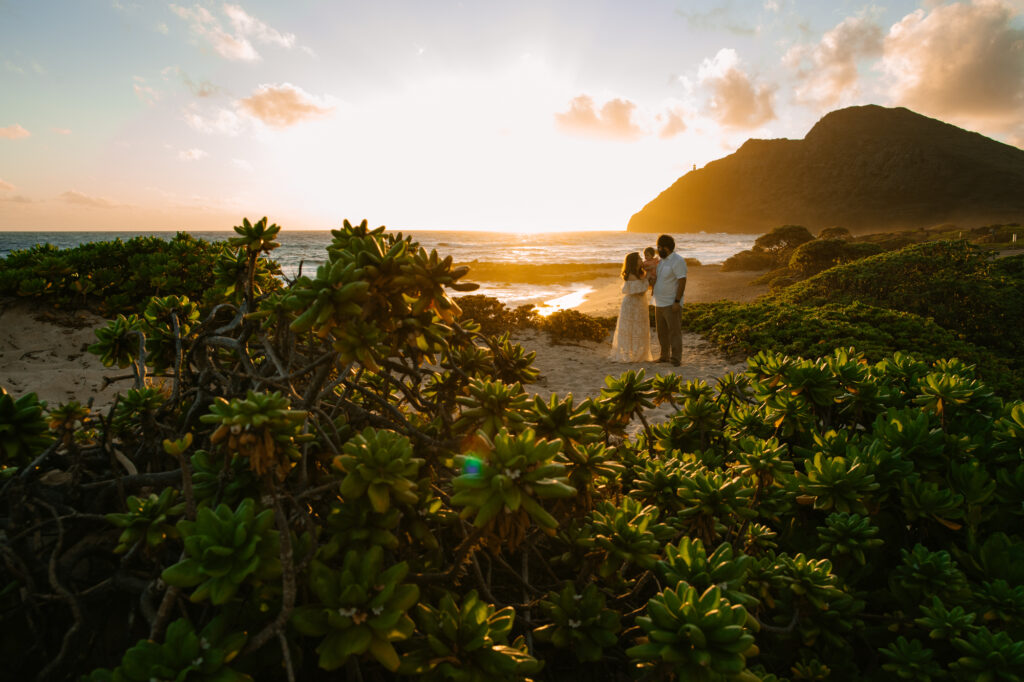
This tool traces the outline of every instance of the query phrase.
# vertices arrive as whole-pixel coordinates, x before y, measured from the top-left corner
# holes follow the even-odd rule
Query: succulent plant
[[[343,447],[343,453],[334,459],[334,466],[344,473],[340,488],[341,495],[347,500],[356,500],[366,495],[374,511],[380,514],[386,513],[394,502],[407,505],[415,505],[418,498],[415,478],[424,459],[413,457],[412,446],[407,438],[395,432],[368,428],[348,441]]]
[[[138,316],[133,314],[126,316],[119,313],[114,319],[109,321],[106,326],[98,328],[94,331],[98,341],[88,347],[89,352],[99,356],[103,365],[107,367],[116,366],[120,368],[125,368],[135,362],[139,352],[139,333],[141,322]]]
[[[532,407],[525,415],[525,421],[540,438],[560,439],[566,448],[574,443],[586,444],[597,441],[601,435],[601,429],[591,422],[587,402],[575,407],[573,394],[569,393],[563,400],[559,400],[557,394],[551,394],[549,401],[545,402],[539,395],[535,396]]]
[[[752,507],[754,490],[746,479],[710,469],[698,469],[689,477],[683,479],[679,493],[681,509],[677,517],[688,526],[699,537],[709,543],[718,537],[728,523],[735,524],[743,520],[755,517],[758,513]]]
[[[947,609],[940,598],[936,596],[931,599],[931,606],[921,605],[920,609],[923,615],[915,620],[914,622],[929,631],[929,638],[950,640],[957,637],[961,637],[977,628],[973,624],[976,618],[976,614],[965,610],[962,606],[955,606],[951,609]]]
[[[879,532],[878,527],[872,525],[869,519],[859,515],[839,512],[830,514],[826,519],[824,526],[819,526],[818,533],[820,544],[815,552],[836,557],[848,555],[853,557],[859,565],[865,565],[866,559],[865,552],[883,545],[883,540],[876,537]]]
[[[405,656],[399,669],[400,674],[414,675],[426,682],[442,681],[451,682],[479,682],[524,680],[528,676],[540,671],[544,664],[527,653],[525,641],[520,637],[508,644],[515,617],[513,607],[497,608],[480,600],[475,590],[471,590],[457,603],[452,593],[445,593],[436,608],[424,603],[416,604],[415,613],[418,630],[424,637],[412,640],[413,649]]]
[[[588,584],[580,593],[572,583],[567,583],[562,590],[549,592],[540,605],[546,617],[553,622],[533,630],[535,636],[539,641],[548,642],[558,648],[569,648],[580,662],[593,662],[602,659],[604,650],[617,644],[620,627],[619,615],[616,611],[606,608],[605,596],[594,583]]]
[[[251,223],[247,218],[243,218],[243,224],[239,226],[234,226],[233,230],[238,236],[229,238],[228,243],[234,247],[243,247],[249,251],[256,252],[269,252],[281,246],[274,240],[278,237],[281,227],[275,224],[268,225],[268,217],[264,217],[255,223]]]
[[[756,488],[765,488],[775,485],[781,485],[784,480],[793,474],[794,468],[793,462],[788,458],[788,448],[773,437],[767,440],[748,437],[738,440],[738,462],[734,467],[735,472],[741,476],[745,476],[755,483]]]
[[[290,401],[278,392],[269,393],[257,393],[249,391],[244,399],[226,400],[220,397],[210,406],[209,413],[199,418],[204,422],[218,425],[211,437],[211,442],[216,445],[223,442],[229,453],[247,459],[251,470],[259,476],[271,476],[279,480],[283,480],[300,454],[295,442],[301,439],[300,431],[306,412],[290,409]]]
[[[390,550],[398,549],[399,539],[394,533],[402,519],[402,513],[398,507],[391,506],[383,513],[376,512],[364,498],[354,502],[335,501],[331,505],[325,521],[330,539],[321,549],[321,556],[325,561],[338,553],[353,549],[367,549],[375,545]]]
[[[116,433],[125,434],[140,428],[146,428],[152,425],[158,412],[168,398],[162,389],[152,386],[128,389],[121,395],[113,414],[113,426]]]
[[[636,622],[646,633],[646,640],[627,650],[627,655],[641,662],[642,666],[671,670],[679,680],[709,680],[727,678],[738,675],[746,668],[748,658],[759,653],[749,629],[752,622],[743,606],[731,604],[723,598],[719,587],[710,587],[702,593],[683,581],[674,588],[669,588],[657,594],[648,601],[645,615],[637,617]]]
[[[45,403],[39,400],[35,393],[27,393],[16,400],[0,386],[0,452],[2,452],[4,466],[23,466],[29,463],[33,457],[44,450],[53,441],[53,437],[49,434],[47,421],[44,417]]]
[[[533,365],[536,355],[536,351],[528,351],[521,345],[511,341],[507,332],[494,340],[492,351],[493,377],[498,380],[509,384],[522,383],[532,383],[538,380],[540,373]]]
[[[216,616],[198,634],[186,618],[177,620],[168,625],[163,644],[143,639],[126,651],[119,665],[113,669],[97,669],[84,679],[88,682],[151,682],[155,680],[186,680],[198,682],[251,682],[252,677],[229,666],[245,645],[248,636],[243,632],[229,632],[226,616]]]
[[[961,656],[949,666],[956,680],[991,680],[995,682],[1008,682],[1024,678],[1024,641],[1015,641],[1005,632],[992,632],[987,628],[983,627],[961,638],[953,638],[953,643]]]
[[[468,395],[458,397],[457,401],[463,408],[452,428],[455,433],[470,434],[480,431],[489,438],[493,438],[502,428],[516,433],[524,428],[526,412],[531,404],[520,383],[511,385],[500,382],[472,379],[468,387]]]
[[[180,520],[177,524],[178,531],[183,539],[186,558],[164,570],[161,576],[166,583],[180,587],[196,587],[189,598],[195,603],[209,599],[213,605],[226,604],[247,581],[267,581],[280,575],[279,532],[271,528],[274,522],[274,511],[268,508],[257,515],[254,500],[247,498],[234,510],[223,504],[214,509],[203,507],[198,510],[196,521]]]
[[[415,627],[407,612],[419,600],[419,587],[402,582],[409,571],[405,561],[384,568],[383,552],[379,546],[372,546],[366,551],[353,550],[346,553],[341,567],[335,570],[318,560],[312,560],[309,571],[309,585],[320,602],[297,607],[292,615],[292,623],[301,634],[323,638],[316,649],[319,656],[319,666],[326,670],[335,670],[353,656],[368,654],[391,671],[398,669],[401,659],[393,643],[410,637]]]
[[[246,497],[251,497],[259,493],[259,479],[250,471],[247,460],[236,458],[222,452],[199,449],[194,452],[190,459],[192,471],[193,493],[198,503],[204,505],[223,503],[233,507]]]
[[[105,519],[123,530],[114,551],[118,553],[126,552],[139,541],[144,541],[146,546],[151,549],[157,548],[169,538],[180,537],[177,528],[173,525],[174,517],[180,516],[185,508],[184,502],[179,500],[177,490],[169,487],[161,491],[159,496],[153,493],[144,498],[133,496],[127,497],[127,512],[106,514]]]
[[[944,600],[958,596],[967,588],[966,577],[946,550],[931,551],[921,544],[916,544],[912,550],[901,549],[901,563],[889,574],[893,592],[902,600],[911,604],[917,604],[930,597],[937,596]]]
[[[48,413],[47,418],[49,429],[57,433],[64,447],[68,447],[75,439],[77,435],[87,437],[95,432],[90,427],[91,409],[74,399],[66,403],[62,403]]]
[[[677,544],[666,544],[663,558],[657,564],[657,572],[670,587],[684,581],[700,592],[716,585],[722,592],[722,596],[730,602],[752,608],[758,605],[757,599],[742,590],[748,573],[755,562],[753,558],[744,554],[737,554],[729,543],[722,542],[709,556],[702,541],[684,536]]]
[[[614,432],[619,432],[628,424],[635,415],[654,406],[653,400],[655,395],[653,380],[645,378],[645,371],[642,369],[638,371],[630,370],[615,378],[610,376],[605,379],[605,386],[602,390],[598,401],[607,411],[611,421],[605,423],[606,428]]]
[[[146,337],[146,364],[151,365],[157,373],[162,373],[169,367],[174,367],[179,340],[187,341],[193,327],[198,321],[200,314],[199,307],[186,296],[178,296],[152,297],[145,308],[139,324]],[[177,331],[174,326],[173,319],[177,320]]]
[[[529,518],[552,534],[559,523],[541,504],[543,499],[571,497],[577,493],[565,477],[565,465],[555,461],[560,445],[557,441],[538,440],[530,428],[518,435],[511,435],[503,428],[489,445],[489,450],[483,458],[472,455],[458,455],[455,460],[463,473],[453,480],[454,494],[451,499],[452,506],[464,508],[461,514],[464,518],[473,517],[473,524],[479,528],[496,521],[498,535],[516,545],[522,538]]]
[[[641,506],[640,502],[627,497],[618,506],[609,501],[601,502],[586,518],[583,530],[577,543],[599,558],[598,575],[605,579],[616,577],[621,580],[630,566],[638,566],[645,569],[653,569],[659,557],[659,551],[663,543],[673,532],[668,526],[658,523],[659,509],[651,505]]]
[[[813,459],[805,461],[806,476],[798,478],[798,486],[801,493],[812,500],[815,509],[828,510],[850,513],[867,514],[868,510],[864,500],[870,500],[869,495],[879,487],[867,464],[861,461],[839,457],[830,458],[819,452]]]

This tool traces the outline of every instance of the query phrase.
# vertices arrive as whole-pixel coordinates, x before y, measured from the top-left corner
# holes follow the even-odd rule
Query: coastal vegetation
[[[994,260],[990,250],[964,240],[926,241],[831,267],[806,279],[776,286],[772,293],[751,304],[730,303],[694,304],[683,307],[684,327],[703,334],[727,352],[744,356],[765,349],[800,355],[815,355],[836,347],[855,347],[873,361],[897,351],[911,352],[927,360],[957,357],[975,366],[980,376],[1003,395],[1020,395],[1024,389],[1024,362],[1020,354],[1020,339],[1024,337],[1024,254]],[[801,250],[822,240],[813,240],[794,249],[792,259],[796,259]]]
[[[538,378],[531,353],[508,338],[510,327],[541,324],[529,309],[509,310],[483,297],[452,298],[448,292],[474,290],[463,267],[400,234],[344,223],[316,274],[282,282],[270,260],[279,228],[264,220],[239,226],[229,243],[197,256],[196,270],[214,274],[203,289],[127,286],[114,306],[60,284],[20,294],[60,305],[95,304],[112,316],[90,351],[130,373],[132,385],[102,414],[78,402],[46,406],[32,394],[0,396],[0,627],[8,674],[19,679],[151,680],[389,680],[662,679],[697,680],[1020,679],[1024,674],[1024,408],[1009,345],[1020,322],[1020,257],[993,262],[963,242],[940,242],[872,256],[825,271],[753,305],[685,306],[686,323],[731,350],[750,349],[746,372],[723,376],[714,384],[630,371],[608,379],[599,398],[527,397],[524,387]],[[566,311],[548,329],[567,338],[604,323]],[[649,410],[666,402],[676,410],[664,423],[650,423]],[[83,259],[75,267],[79,281],[107,264]],[[29,256],[18,254],[0,269],[31,267]]]

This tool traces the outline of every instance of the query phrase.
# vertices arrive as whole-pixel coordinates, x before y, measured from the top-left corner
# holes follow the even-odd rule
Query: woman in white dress
[[[649,283],[643,269],[639,252],[634,252],[625,256],[622,273],[624,283],[622,288],[623,298],[612,343],[611,360],[617,362],[648,362],[653,361],[650,342],[650,325],[648,307],[649,302],[648,289]]]

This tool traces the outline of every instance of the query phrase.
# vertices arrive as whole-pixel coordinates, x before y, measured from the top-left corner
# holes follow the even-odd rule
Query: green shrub
[[[125,241],[91,242],[62,250],[48,244],[12,252],[0,262],[0,295],[38,298],[49,304],[60,307],[89,307],[104,315],[141,313],[151,297],[173,294],[208,303],[233,291],[236,281],[221,281],[225,271],[224,261],[235,259],[236,249],[227,242],[209,242],[179,231],[171,240],[154,237],[135,237]],[[261,259],[254,262],[254,282],[263,292],[279,288],[280,268],[272,261]],[[238,267],[245,270],[244,260]]]
[[[850,242],[839,239],[820,238],[800,245],[793,251],[788,264],[790,270],[805,278],[837,265],[877,254],[882,252],[882,248],[875,244]]]
[[[849,230],[846,228],[838,226],[825,228],[818,234],[817,239],[832,239],[849,240],[852,236]]]
[[[731,256],[724,261],[721,268],[722,272],[735,271],[753,271],[770,269],[773,265],[775,261],[774,257],[765,251],[745,250]]]
[[[934,320],[937,324],[976,345],[990,348],[1008,356],[1017,355],[1024,335],[1024,279],[1021,275],[1021,256],[993,261],[978,248],[962,242],[930,242],[908,247],[900,251],[885,253],[827,270],[776,295],[778,302],[810,307],[832,304],[845,305],[855,303],[911,313]]]
[[[614,328],[614,323],[608,318],[595,318],[572,309],[568,309],[555,312],[541,320],[540,326],[554,343],[569,343],[583,341],[602,342]]]

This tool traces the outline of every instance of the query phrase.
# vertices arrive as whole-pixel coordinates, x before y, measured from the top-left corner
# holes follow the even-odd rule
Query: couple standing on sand
[[[624,295],[613,339],[611,360],[618,362],[649,362],[654,360],[651,350],[650,327],[648,308],[648,290],[652,292],[656,309],[656,325],[660,350],[659,362],[671,362],[675,367],[680,365],[682,352],[681,309],[687,274],[686,259],[674,252],[675,242],[670,235],[660,235],[657,240],[657,250],[648,246],[643,261],[637,251],[627,254],[624,260],[622,275],[624,282],[622,291]]]

